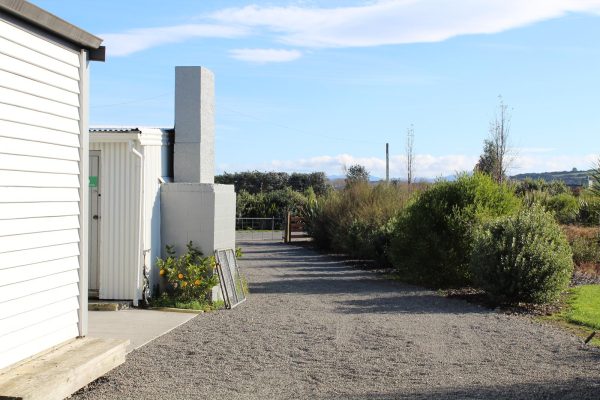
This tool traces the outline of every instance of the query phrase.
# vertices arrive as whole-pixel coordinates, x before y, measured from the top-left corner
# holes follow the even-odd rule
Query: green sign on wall
[[[93,188],[97,187],[98,181],[98,176],[89,176],[89,187],[93,187]]]

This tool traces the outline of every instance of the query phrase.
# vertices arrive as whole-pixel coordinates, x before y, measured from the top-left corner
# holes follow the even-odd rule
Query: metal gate
[[[276,217],[266,218],[254,218],[240,217],[236,219],[236,241],[249,241],[272,240],[278,240],[283,238],[284,224],[284,219]]]

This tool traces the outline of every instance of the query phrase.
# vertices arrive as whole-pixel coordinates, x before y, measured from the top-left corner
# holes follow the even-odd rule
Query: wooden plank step
[[[71,340],[56,348],[7,369],[0,371],[0,400],[5,398],[29,400],[48,399],[64,399],[84,386],[100,377],[119,365],[125,362],[126,348],[130,340],[112,339],[102,339],[86,337]]]

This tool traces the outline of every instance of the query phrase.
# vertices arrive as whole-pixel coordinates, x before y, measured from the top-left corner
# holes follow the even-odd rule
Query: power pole
[[[389,183],[389,143],[386,143],[386,183]]]
[[[412,123],[410,127],[407,131],[406,151],[407,173],[407,182],[410,188],[411,183],[413,182],[414,176],[414,128]]]

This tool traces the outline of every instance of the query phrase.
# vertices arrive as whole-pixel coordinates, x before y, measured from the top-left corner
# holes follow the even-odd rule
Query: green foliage
[[[577,219],[581,224],[588,225],[596,226],[600,225],[600,196],[595,195],[591,190],[586,190],[581,194],[580,199],[580,203],[579,214]]]
[[[263,218],[278,217],[283,218],[288,212],[297,213],[306,206],[308,200],[303,193],[296,192],[289,188],[278,190],[269,192],[252,194],[243,190],[237,194],[236,206],[238,215],[246,217]]]
[[[585,285],[570,289],[570,297],[567,303],[569,307],[565,314],[568,321],[588,327],[596,330],[600,330],[600,285]]]
[[[347,186],[358,183],[368,183],[369,181],[370,174],[367,169],[363,166],[358,164],[354,164],[347,168],[346,173],[346,184]]]
[[[545,181],[542,179],[535,179],[528,178],[515,184],[515,193],[522,198],[525,206],[530,207],[536,204],[543,206],[548,211],[552,212],[559,223],[568,224],[577,222],[580,209],[580,203],[563,181]]]
[[[329,186],[327,182],[327,178],[324,172],[302,173],[292,173],[291,175],[284,172],[270,172],[248,171],[247,172],[229,173],[226,172],[221,175],[215,176],[215,183],[224,184],[234,184],[236,193],[246,192],[250,194],[266,193],[268,192],[284,190],[288,188],[296,192],[303,192],[310,187],[319,195],[324,194],[329,190]]]
[[[580,205],[579,201],[571,193],[561,193],[548,198],[542,204],[546,209],[554,214],[558,222],[564,224],[572,223],[576,221],[579,213]]]
[[[212,304],[208,301],[204,299],[188,300],[182,300],[170,296],[166,293],[163,293],[158,297],[150,300],[151,306],[154,307],[163,307],[183,309],[202,311],[210,311],[216,309],[218,309],[218,305]]]
[[[396,214],[404,208],[410,196],[407,186],[380,184],[372,186],[365,182],[356,182],[342,191],[332,192],[319,198],[317,202],[308,205],[304,214],[307,224],[307,228],[317,246],[326,249],[344,253],[361,258],[378,260],[387,263],[387,251],[393,224],[390,224]]]
[[[494,177],[498,175],[501,168],[500,162],[498,154],[498,148],[492,140],[485,139],[484,144],[483,153],[481,154],[479,159],[474,169],[475,172],[480,172],[488,175]],[[502,178],[505,179],[506,177],[504,173],[500,172],[502,174]]]
[[[160,276],[166,281],[167,287],[167,292],[171,297],[180,301],[207,300],[212,288],[218,284],[218,278],[216,273],[214,273],[215,261],[214,257],[204,257],[200,250],[190,241],[187,245],[187,252],[177,258],[173,246],[166,245],[167,259],[158,258],[157,263],[160,272]]]
[[[596,227],[588,227],[580,225],[562,225],[561,227],[566,235],[573,254],[573,260],[575,264],[575,268],[577,272],[590,275],[598,275],[600,272],[600,228]]]
[[[519,302],[546,303],[556,299],[569,283],[573,270],[572,253],[566,238],[551,214],[545,211],[540,206],[535,206],[530,209],[524,209],[514,216],[505,216],[486,223],[475,233],[473,250],[470,264],[475,283],[487,292],[492,299],[500,303],[515,303]]]
[[[478,225],[492,218],[516,212],[520,205],[519,201],[507,186],[496,184],[489,175],[476,173],[472,176],[462,175],[454,182],[441,181],[421,193],[412,204],[407,207],[406,211],[398,216],[389,252],[391,261],[401,277],[410,282],[436,287],[448,287],[465,285],[471,283],[469,267],[474,230]]]
[[[541,192],[547,193],[551,196],[553,196],[565,193],[570,193],[571,191],[563,181],[559,180],[546,181],[546,180],[540,178],[536,179],[526,178],[525,179],[516,183],[515,192],[518,196],[524,197],[530,193]]]
[[[597,197],[600,197],[600,158],[597,162],[596,167],[590,171],[590,175],[592,179],[592,183],[590,188],[589,189],[591,193]]]

